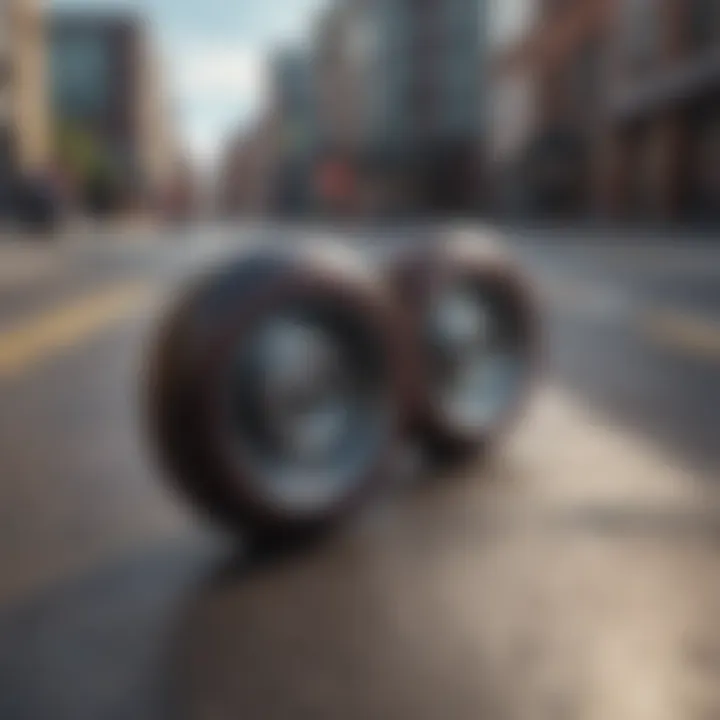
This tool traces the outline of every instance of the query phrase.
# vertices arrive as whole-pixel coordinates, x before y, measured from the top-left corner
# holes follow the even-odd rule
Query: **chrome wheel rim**
[[[527,362],[517,320],[500,295],[469,283],[455,283],[445,287],[435,295],[431,304],[427,329],[431,350],[434,400],[452,424],[470,432],[489,431],[503,419],[519,397],[526,376]]]
[[[327,510],[347,497],[363,483],[381,451],[392,421],[392,411],[380,350],[363,329],[362,324],[323,307],[310,307],[279,311],[261,318],[247,338],[238,345],[230,379],[229,426],[233,452],[258,496],[281,511],[312,514]]]

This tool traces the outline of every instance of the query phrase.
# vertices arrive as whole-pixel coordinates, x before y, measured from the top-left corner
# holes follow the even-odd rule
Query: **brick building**
[[[605,126],[608,50],[615,10],[620,0],[546,0],[534,3],[532,22],[524,24],[521,32],[496,52],[493,63],[494,93],[510,94],[510,88],[524,82],[526,98],[520,111],[526,114],[521,134],[514,146],[512,182],[517,185],[516,194],[522,196],[528,211],[538,214],[578,215],[593,210],[605,190],[604,184],[607,173],[603,149]],[[502,128],[506,117],[501,117],[498,125]]]
[[[532,97],[521,150],[517,149],[513,180],[533,213],[663,221],[711,218],[720,214],[720,6],[719,0],[547,0],[537,3],[534,21],[519,37],[496,53],[493,69],[495,93],[501,95],[522,78],[529,78]]]
[[[613,50],[613,91],[609,104],[609,140],[614,166],[606,207],[616,216],[655,220],[720,219],[720,2],[716,0],[636,0],[624,4],[616,19],[616,40]]]

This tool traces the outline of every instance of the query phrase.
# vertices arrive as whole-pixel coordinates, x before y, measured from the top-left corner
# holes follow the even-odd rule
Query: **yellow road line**
[[[10,378],[55,355],[73,346],[140,308],[146,306],[151,296],[151,288],[146,284],[132,283],[113,287],[80,299],[46,313],[23,324],[0,333],[0,379]]]
[[[720,358],[720,322],[684,314],[673,310],[655,310],[647,313],[640,319],[643,332],[651,339],[658,343],[668,347],[682,350],[691,354],[708,358]]]

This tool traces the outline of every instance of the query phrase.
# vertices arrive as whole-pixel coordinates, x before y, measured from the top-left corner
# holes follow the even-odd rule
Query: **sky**
[[[182,139],[194,158],[202,165],[212,165],[228,136],[249,123],[262,106],[267,87],[266,60],[275,48],[287,43],[298,43],[307,38],[319,9],[326,0],[50,0],[51,8],[136,9],[147,18],[152,35],[156,38],[166,87],[169,93],[174,122]]]

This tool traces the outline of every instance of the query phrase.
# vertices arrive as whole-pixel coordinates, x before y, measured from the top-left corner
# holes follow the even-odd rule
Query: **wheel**
[[[363,269],[358,261],[324,250],[291,255],[254,253],[202,278],[168,313],[153,352],[150,377],[150,417],[153,436],[171,476],[193,502],[223,524],[272,537],[308,535],[327,529],[367,497],[382,478],[392,454],[407,404],[408,387],[403,374],[409,345],[403,341],[403,327],[379,279]]]
[[[386,274],[396,296],[404,310],[416,350],[418,373],[414,380],[413,427],[431,458],[445,463],[461,461],[494,445],[520,415],[529,395],[539,358],[539,322],[536,304],[525,281],[513,263],[501,253],[498,246],[479,234],[461,233],[451,235],[432,245],[404,251],[390,261]]]

